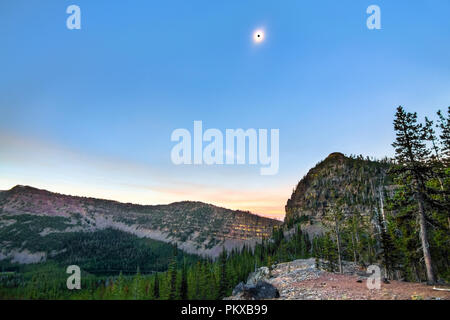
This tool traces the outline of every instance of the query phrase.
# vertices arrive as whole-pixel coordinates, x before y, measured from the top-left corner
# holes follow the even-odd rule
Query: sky
[[[0,2],[0,191],[22,184],[57,192],[144,204],[163,204],[185,200],[202,201],[229,208],[248,210],[261,215],[282,219],[286,202],[295,186],[311,167],[331,153],[359,154],[380,158],[393,155],[391,144],[395,136],[392,125],[395,109],[399,104],[423,117],[450,106],[450,0],[418,1],[343,0],[335,1],[262,0],[258,1],[175,0],[165,1],[66,1],[9,0]],[[261,177],[259,165],[173,165],[170,156],[175,143],[169,140],[174,129],[185,128],[192,131],[195,120],[201,120],[205,129],[280,129],[279,174]],[[81,30],[68,30],[66,8],[73,3],[81,8]],[[368,5],[379,5],[381,12],[381,30],[369,30],[366,25]],[[252,37],[255,30],[264,30],[264,41],[255,45]]]

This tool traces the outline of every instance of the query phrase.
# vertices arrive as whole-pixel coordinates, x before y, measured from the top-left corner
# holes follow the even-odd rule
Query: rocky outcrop
[[[391,165],[389,161],[376,161],[361,157],[349,157],[337,152],[331,154],[308,172],[300,181],[292,194],[285,207],[286,212],[285,223],[289,226],[300,222],[311,225],[320,223],[327,210],[336,206],[339,201],[347,212],[358,212],[364,215],[370,215],[379,206],[380,196],[387,192],[391,192],[393,183],[389,179],[387,172]]]
[[[232,292],[232,297],[228,299],[237,300],[255,300],[272,299],[277,298],[280,296],[277,288],[276,288],[267,281],[270,279],[270,271],[268,267],[261,267],[254,272],[250,274],[248,278],[246,283],[242,282],[235,287]]]
[[[270,276],[270,271],[268,267],[261,267],[254,272],[249,275],[247,280],[247,284],[252,285],[254,285],[260,281],[262,281],[268,279]]]
[[[367,284],[369,273],[350,262],[344,262],[344,274],[332,273],[316,268],[315,259],[302,259],[274,265],[269,276],[258,281],[256,285],[240,283],[233,291],[233,295],[224,300],[261,300],[268,299],[291,300],[406,300],[411,299],[450,300],[450,292],[447,287],[436,291],[430,286],[420,283],[411,283],[400,281],[381,281],[379,289],[368,288]],[[253,274],[261,276],[266,274],[266,270],[258,271]]]

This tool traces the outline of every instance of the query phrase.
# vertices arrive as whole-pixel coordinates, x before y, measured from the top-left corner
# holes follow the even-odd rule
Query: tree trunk
[[[423,200],[419,192],[417,191],[416,196],[418,203],[419,213],[420,235],[423,252],[424,260],[426,268],[428,283],[430,284],[434,284],[436,280],[434,274],[432,264],[431,254],[430,253],[427,232],[426,227],[425,212]]]
[[[341,254],[340,237],[340,233],[339,226],[336,215],[335,217],[335,226],[337,245],[338,253],[339,271],[342,275],[343,271],[342,261]]]
[[[354,238],[354,234],[352,234],[352,244],[353,248],[354,262],[356,266],[357,263],[356,247],[356,246]]]
[[[380,185],[379,190],[380,203],[381,219],[381,226],[383,233],[387,233],[387,224],[384,209],[384,204],[383,197],[382,188]],[[385,270],[385,277],[389,279],[390,277],[387,266],[387,261],[385,261],[384,272]],[[385,254],[386,257],[386,252],[387,248],[384,248]]]
[[[382,191],[380,186],[379,192],[380,198],[380,207],[382,219],[382,225],[383,231],[387,232],[386,223],[386,219],[384,209],[384,204]]]

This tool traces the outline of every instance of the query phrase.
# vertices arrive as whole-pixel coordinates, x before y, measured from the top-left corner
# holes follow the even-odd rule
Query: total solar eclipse
[[[258,44],[263,42],[265,38],[265,35],[263,30],[255,30],[253,34],[253,42],[257,44]]]

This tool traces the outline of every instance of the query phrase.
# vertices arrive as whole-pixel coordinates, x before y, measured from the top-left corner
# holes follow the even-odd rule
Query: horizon
[[[172,204],[186,202],[197,202],[209,205],[220,207],[226,209],[247,212],[253,215],[259,216],[264,218],[268,218],[280,221],[284,221],[285,216],[276,215],[272,216],[269,214],[264,215],[260,213],[242,209],[236,208],[230,208],[207,202],[199,200],[186,200],[180,199],[173,202],[165,203],[151,203],[129,202],[129,201],[98,197],[92,197],[88,195],[83,194],[79,194],[63,193],[57,190],[52,190],[44,188],[40,188],[35,186],[29,185],[21,185],[17,184],[19,185],[14,185],[7,189],[0,189],[0,193],[1,192],[9,191],[17,187],[28,187],[30,188],[68,196],[79,197],[93,198],[99,200],[113,201],[125,204],[129,204],[147,206],[171,205]],[[337,151],[330,153],[326,158],[318,161],[316,165],[322,161],[335,154],[341,154],[345,157],[351,157],[351,155],[347,155]],[[370,158],[370,161],[379,161],[382,159]],[[287,202],[291,195],[286,198],[286,202]],[[303,179],[303,176],[299,180]],[[362,155],[365,159],[364,155]]]
[[[101,198],[93,198],[89,196],[82,195],[68,194],[50,190],[38,188],[34,186],[28,185],[16,185],[8,189],[0,190],[0,192],[6,192],[10,191],[15,188],[29,188],[34,189],[40,191],[44,191],[55,194],[66,196],[83,198],[99,200],[115,202],[122,204],[128,204],[140,206],[167,206],[179,203],[183,203],[187,202],[194,203],[200,203],[217,207],[224,209],[236,211],[241,211],[253,215],[274,220],[284,221],[278,217],[273,217],[267,216],[252,212],[238,209],[232,209],[218,206],[212,203],[202,202],[203,201],[181,200],[169,203],[143,204],[140,203],[124,202],[113,199]]]
[[[381,8],[381,30],[369,30],[366,25],[368,0],[323,1],[319,7],[312,2],[286,1],[281,5],[272,1],[251,1],[244,3],[222,3],[203,0],[193,3],[177,0],[170,3],[135,2],[131,5],[105,1],[47,1],[43,3],[19,0],[0,4],[0,35],[3,43],[0,55],[0,190],[18,185],[28,185],[54,192],[140,204],[165,204],[181,201],[199,201],[234,210],[245,210],[262,216],[284,218],[284,207],[298,181],[316,164],[337,150],[345,154],[362,154],[379,159],[392,156],[395,136],[392,124],[396,107],[403,105],[405,109],[433,119],[437,110],[444,110],[450,103],[450,36],[450,1],[438,0],[428,3],[380,0],[375,3]],[[171,160],[171,133],[180,128],[193,129],[194,121],[202,121],[205,127],[219,130],[260,128],[279,131],[279,171],[274,176],[260,176],[260,165],[174,165]],[[73,3],[81,8],[81,30],[68,30],[66,8]]]

